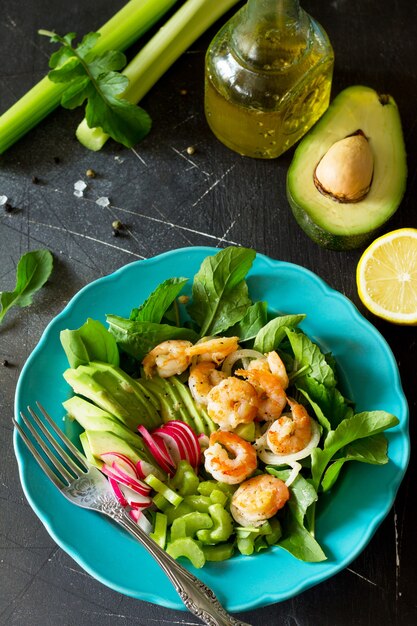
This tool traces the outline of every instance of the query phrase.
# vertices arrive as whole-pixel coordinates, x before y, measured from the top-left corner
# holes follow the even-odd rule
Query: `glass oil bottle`
[[[304,135],[326,110],[329,103],[334,60],[332,47],[323,28],[300,7],[298,0],[250,0],[228,21],[211,42],[206,55],[205,78],[205,113],[210,128],[220,141],[233,150],[245,156],[268,159],[278,157]]]

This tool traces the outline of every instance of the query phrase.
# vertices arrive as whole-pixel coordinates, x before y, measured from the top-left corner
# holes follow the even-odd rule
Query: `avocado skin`
[[[296,203],[292,198],[290,190],[287,185],[287,198],[293,213],[295,219],[300,227],[309,237],[313,241],[321,247],[336,251],[350,250],[363,247],[373,239],[380,232],[380,228],[362,234],[350,235],[337,235],[326,230],[314,222],[305,210]]]
[[[287,198],[296,222],[313,241],[322,247],[334,250],[350,250],[366,246],[377,235],[399,207],[406,188],[407,172],[406,153],[400,118],[397,106],[392,96],[379,94],[376,90],[360,85],[356,85],[347,88],[338,94],[330,105],[328,110],[298,145],[287,173]],[[373,216],[369,218],[369,206],[368,197],[350,206],[325,197],[313,185],[313,173],[317,163],[334,142],[358,131],[362,130],[377,150],[379,174],[371,185],[379,190],[380,181],[388,180],[390,185],[389,190],[378,206],[373,198]],[[340,213],[345,210],[347,215],[359,208],[363,209],[361,223],[352,228]],[[339,211],[339,225],[329,222],[326,211],[333,213]],[[385,142],[387,128],[391,133]],[[344,221],[344,229],[339,228]]]

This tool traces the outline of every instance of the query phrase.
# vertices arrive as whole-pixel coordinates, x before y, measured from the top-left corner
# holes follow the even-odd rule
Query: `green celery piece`
[[[205,560],[204,552],[198,542],[188,536],[183,538],[180,538],[168,544],[166,549],[167,553],[175,559],[182,557],[189,559],[195,568],[200,568],[204,566]]]
[[[209,513],[213,521],[213,527],[210,529],[203,529],[197,532],[197,538],[204,543],[210,544],[227,541],[233,532],[233,519],[221,504],[216,503],[209,506]]]
[[[184,537],[190,537],[194,538],[197,531],[204,529],[210,529],[213,525],[213,521],[209,514],[193,511],[175,519],[172,524],[171,529],[171,541]]]
[[[199,483],[199,479],[190,464],[185,460],[181,460],[178,464],[175,474],[170,481],[170,486],[178,492],[181,496],[196,495]]]
[[[232,557],[234,552],[234,545],[231,541],[230,543],[221,543],[214,545],[202,545],[201,547],[205,557],[206,561],[213,562],[217,562],[226,560]]]
[[[169,502],[175,506],[178,506],[183,500],[182,496],[174,491],[164,483],[152,474],[148,474],[144,480],[148,485],[158,493],[162,495]]]
[[[130,0],[105,24],[98,31],[101,35],[94,47],[94,53],[99,54],[109,50],[125,50],[148,30],[174,5],[177,0]],[[59,105],[65,85],[54,83],[46,76],[40,81],[0,117],[0,155],[33,128]]]
[[[52,271],[53,265],[53,258],[49,250],[43,249],[28,252],[21,257],[16,268],[16,282],[15,289],[11,292],[4,291],[0,293],[0,324],[8,311],[15,306],[24,307],[29,306],[32,302],[34,294],[39,291],[48,279]]]
[[[184,497],[184,502],[191,507],[192,510],[197,511],[203,513],[209,513],[209,507],[214,503],[209,496],[197,495],[188,495]]]
[[[163,549],[165,548],[167,536],[167,516],[159,511],[155,515],[155,520],[154,529],[152,533],[150,533],[150,537]]]
[[[187,0],[178,10],[142,49],[122,72],[129,78],[129,86],[123,96],[132,103],[138,103],[177,59],[183,53],[218,19],[236,4],[238,0],[193,0]],[[88,148],[95,151],[100,150],[108,139],[108,135],[99,128],[89,128],[85,118],[77,128],[76,135],[79,141]]]

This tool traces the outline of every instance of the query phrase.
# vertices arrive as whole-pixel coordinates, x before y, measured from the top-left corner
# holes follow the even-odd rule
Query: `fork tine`
[[[90,467],[87,461],[86,457],[82,454],[70,440],[55,423],[41,404],[37,400],[36,404],[47,422],[51,427],[58,435],[64,443],[74,456],[87,471]]]
[[[31,453],[42,469],[48,477],[55,485],[58,489],[62,490],[65,486],[65,485],[56,475],[47,464],[39,453],[26,434],[14,418],[13,417],[14,426],[18,431],[25,444]]]
[[[50,432],[45,426],[37,414],[33,410],[29,405],[28,410],[33,419],[41,430],[45,437],[61,458],[68,467],[74,472],[77,477],[80,477],[84,472],[73,460],[67,453]],[[75,477],[71,476],[70,475],[70,479],[67,475],[67,479],[71,480]],[[60,468],[56,468],[60,470],[61,472]]]
[[[39,446],[60,474],[66,481],[69,485],[74,479],[74,476],[70,474],[68,470],[62,464],[45,442],[28,419],[22,411],[20,413],[21,418],[27,429],[28,429]]]

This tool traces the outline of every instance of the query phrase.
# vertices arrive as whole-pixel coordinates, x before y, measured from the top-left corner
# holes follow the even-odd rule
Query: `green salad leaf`
[[[327,435],[324,444],[323,449],[317,448],[313,450],[311,455],[312,463],[312,473],[313,485],[318,488],[325,470],[334,455],[340,450],[349,444],[359,439],[368,438],[396,425],[399,423],[398,418],[391,413],[380,411],[367,411],[356,414],[351,417],[344,419],[335,430],[331,430]],[[364,453],[364,448],[362,448],[362,460],[365,458]]]
[[[259,301],[248,307],[248,308],[243,318],[236,324],[227,330],[227,335],[232,336],[238,336],[241,342],[248,341],[254,339],[267,322],[267,303]]]
[[[260,329],[256,336],[253,348],[261,352],[266,353],[276,349],[279,345],[286,335],[286,329],[291,329],[297,326],[305,318],[305,314],[295,314],[291,315],[281,315],[272,319]]]
[[[10,292],[6,291],[0,292],[0,324],[8,311],[15,306],[24,307],[28,306],[32,303],[34,294],[41,289],[48,279],[52,271],[53,265],[53,257],[49,250],[42,249],[28,252],[21,257],[16,268],[16,284],[14,290]]]
[[[189,280],[186,278],[171,278],[161,283],[150,295],[141,306],[132,310],[130,316],[130,320],[145,322],[160,323],[162,319],[185,285]]]
[[[73,330],[66,329],[60,332],[60,340],[68,359],[69,364],[71,368],[76,368],[80,365],[88,364],[93,361],[99,361],[119,366],[119,353],[116,341],[114,337],[99,321],[88,318],[86,322],[79,329]]]
[[[39,30],[40,34],[50,37],[50,42],[61,44],[61,48],[51,55],[49,64],[52,69],[47,75],[52,82],[67,84],[61,98],[61,105],[66,108],[73,109],[81,105],[87,100],[86,112],[86,121],[90,128],[100,128],[116,141],[130,148],[149,133],[151,126],[151,120],[148,114],[140,107],[121,97],[129,85],[129,79],[119,72],[126,64],[126,56],[120,51],[110,50],[97,55],[92,50],[100,36],[98,32],[91,32],[85,35],[80,43],[74,47],[75,33],[68,33],[65,37],[49,31]]]
[[[158,344],[169,339],[185,339],[194,342],[198,340],[198,335],[191,329],[164,324],[131,320],[114,315],[107,315],[106,318],[109,325],[109,330],[115,338],[120,348],[131,356],[140,361]]]
[[[215,255],[206,257],[194,278],[192,290],[192,301],[188,309],[189,315],[198,325],[200,329],[200,336],[214,335],[222,333],[235,324],[242,320],[252,303],[248,294],[248,289],[245,278],[251,267],[256,254],[254,250],[245,248],[229,247],[222,250]]]

